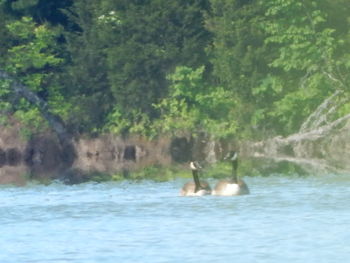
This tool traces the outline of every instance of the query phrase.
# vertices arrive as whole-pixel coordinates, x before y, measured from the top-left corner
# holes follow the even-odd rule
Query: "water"
[[[268,177],[245,178],[252,192],[250,196],[228,197],[179,197],[178,192],[185,180],[179,180],[161,183],[144,181],[135,183],[128,182],[95,184],[91,183],[72,186],[53,184],[48,186],[31,184],[25,187],[1,186],[0,191],[0,263],[58,262],[105,262],[248,262],[344,262],[350,256],[350,206],[350,176],[330,176],[288,177],[275,175]]]

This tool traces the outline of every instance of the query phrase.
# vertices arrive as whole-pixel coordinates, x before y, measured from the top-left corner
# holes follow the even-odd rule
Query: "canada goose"
[[[211,193],[211,189],[209,185],[206,181],[200,181],[198,175],[198,170],[202,167],[196,162],[191,161],[190,165],[190,169],[191,167],[193,177],[193,181],[186,183],[182,188],[180,192],[181,197],[182,196],[197,196],[210,195]]]
[[[230,151],[224,159],[225,160],[230,160],[232,163],[232,175],[231,177],[227,179],[221,180],[217,183],[211,195],[225,196],[242,195],[249,194],[249,189],[245,182],[241,179],[239,179],[237,173],[238,161],[237,156],[238,156],[237,152],[233,151]]]

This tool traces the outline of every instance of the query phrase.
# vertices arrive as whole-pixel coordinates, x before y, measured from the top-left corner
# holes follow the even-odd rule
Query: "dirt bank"
[[[139,136],[133,136],[126,138],[113,135],[103,135],[93,138],[82,136],[73,140],[74,149],[62,149],[59,142],[53,133],[36,134],[26,141],[21,135],[21,127],[17,124],[0,129],[0,184],[6,183],[23,184],[26,179],[61,179],[67,183],[77,183],[89,180],[89,174],[94,173],[114,174],[120,172],[127,172],[140,169],[147,166],[154,165],[166,166],[175,163],[185,163],[193,159],[210,162],[215,162],[222,154],[223,148],[220,143],[201,138],[194,139],[189,137],[161,138],[153,140],[148,140]]]
[[[28,170],[24,162],[25,157],[24,154],[26,147],[26,140],[20,134],[20,125],[14,123],[9,127],[0,126],[0,184],[12,184],[21,185],[25,183],[26,177]]]
[[[166,166],[175,163],[185,163],[193,159],[214,163],[224,155],[231,148],[239,148],[242,158],[254,156],[271,159],[275,162],[290,162],[295,163],[310,172],[350,172],[350,164],[348,160],[350,156],[350,124],[325,137],[314,140],[306,140],[293,144],[277,144],[268,140],[256,143],[243,143],[236,147],[230,142],[215,142],[204,137],[194,139],[189,137],[159,138],[155,140],[147,140],[139,136],[125,138],[112,135],[103,135],[93,138],[82,136],[73,140],[74,149],[62,149],[54,133],[47,133],[37,134],[29,140],[24,139],[21,133],[21,128],[19,124],[14,123],[7,127],[0,127],[0,184],[12,184],[23,185],[29,179],[60,179],[69,184],[83,182],[89,180],[89,173],[102,173],[108,176],[120,172],[127,175],[129,171],[137,170],[152,165]]]

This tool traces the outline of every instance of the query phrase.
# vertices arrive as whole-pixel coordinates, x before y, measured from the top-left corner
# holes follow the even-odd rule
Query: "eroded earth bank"
[[[211,141],[204,137],[195,139],[189,137],[159,138],[151,141],[137,136],[125,138],[111,135],[102,135],[95,138],[83,136],[73,139],[73,147],[62,149],[54,133],[37,134],[29,140],[24,139],[20,131],[21,127],[17,123],[8,127],[3,127],[0,131],[0,184],[14,184],[21,185],[32,179],[50,180],[59,179],[68,184],[84,182],[90,180],[91,173],[99,173],[109,175],[120,173],[127,178],[130,172],[152,165],[167,166],[175,163],[184,164],[192,159],[213,163],[221,159],[228,149],[237,148],[244,158],[256,158],[258,163],[262,163],[266,166],[282,162],[289,162],[299,166],[304,170],[310,173],[348,173],[350,169],[350,124],[346,124],[340,129],[334,130],[325,136],[315,136],[315,134],[301,138],[296,135],[284,138],[278,137],[269,140],[258,142],[246,142],[240,143]]]
[[[109,135],[102,135],[95,138],[81,137],[73,139],[74,149],[62,149],[54,133],[37,134],[29,140],[25,140],[21,135],[20,126],[17,124],[10,127],[3,127],[0,131],[0,184],[25,184],[28,179],[59,179],[69,184],[87,181],[92,173],[101,173],[106,174],[121,173],[127,177],[129,172],[153,165],[165,166],[174,163],[185,163],[195,156],[195,158],[209,162],[215,162],[225,149],[218,143],[208,141],[203,138],[195,140],[187,137],[161,138],[154,140],[148,140],[137,136],[125,138]]]

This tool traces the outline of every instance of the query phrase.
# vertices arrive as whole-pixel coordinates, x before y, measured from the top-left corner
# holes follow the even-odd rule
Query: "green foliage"
[[[174,166],[174,167],[151,166],[149,166],[144,168],[137,171],[131,171],[128,178],[126,179],[135,180],[150,180],[158,182],[163,182],[173,180],[176,178],[183,176],[187,173],[190,174],[189,171],[184,170],[183,168]]]
[[[337,118],[344,116],[348,114],[350,114],[350,102],[348,102],[343,104],[342,104],[337,113],[337,116],[335,117],[339,117]]]
[[[8,48],[5,59],[5,70],[10,73],[16,75],[25,86],[34,92],[43,94],[53,102],[56,100],[54,94],[58,92],[48,84],[53,76],[53,69],[62,63],[62,59],[56,55],[57,47],[56,39],[58,32],[45,25],[38,25],[33,22],[32,18],[24,17],[22,19],[9,23],[6,27],[13,41],[13,45]],[[16,118],[28,126],[31,130],[38,130],[42,128],[44,122],[42,116],[36,108],[23,99],[18,100],[10,106],[9,103],[11,96],[9,83],[2,83],[2,90],[0,94],[4,101],[1,106],[8,111],[12,111]]]
[[[177,67],[175,73],[168,77],[171,83],[168,97],[164,99],[158,104],[154,106],[161,111],[161,119],[156,124],[161,132],[165,133],[176,134],[184,132],[196,135],[203,133],[210,134],[216,137],[225,137],[234,134],[237,128],[237,124],[235,116],[235,111],[236,101],[232,94],[221,87],[211,87],[203,81],[204,66],[194,70],[188,67]]]
[[[134,123],[139,119],[143,122],[145,118],[134,113],[136,107],[138,113],[145,113],[151,120],[158,115],[152,106],[153,103],[157,103],[159,99],[167,95],[167,86],[166,75],[179,63],[186,65],[198,65],[205,56],[204,50],[209,34],[202,28],[202,17],[199,6],[199,1],[175,1],[170,3],[162,1],[150,1],[143,3],[132,1],[122,1],[118,4],[110,3],[109,7],[117,14],[117,24],[113,23],[110,29],[113,34],[107,35],[107,55],[108,75],[111,82],[111,90],[117,103],[122,111],[123,116]],[[182,30],[186,27],[190,30]],[[124,12],[118,11],[124,9]]]
[[[77,0],[72,2],[67,0],[57,1],[20,0],[0,2],[0,62],[1,68],[17,76],[19,80],[46,101],[53,112],[61,116],[73,131],[90,133],[109,132],[120,134],[136,133],[154,137],[162,133],[175,135],[204,133],[216,137],[237,136],[259,139],[277,134],[285,135],[297,131],[302,123],[323,101],[337,90],[342,90],[344,95],[348,98],[350,77],[349,24],[348,14],[350,6],[347,0],[304,1],[282,0],[188,0],[170,1],[103,0],[99,1]],[[2,82],[0,88],[0,114],[14,114],[34,129],[38,129],[43,122],[38,111],[24,101],[11,96],[9,83]],[[44,10],[58,9],[63,6],[61,21],[52,13],[45,15]],[[332,118],[336,118],[348,113],[348,104],[344,103]],[[65,27],[48,25],[47,20]]]
[[[295,70],[304,70],[315,71],[318,67],[322,67],[326,63],[332,58],[334,51],[337,46],[336,40],[333,36],[335,29],[329,28],[325,25],[326,19],[326,14],[320,10],[316,2],[306,3],[288,0],[284,0],[276,4],[275,0],[267,3],[268,7],[265,15],[269,18],[262,24],[268,35],[264,42],[268,43],[279,44],[279,56],[270,64],[274,67],[279,67],[286,71]]]
[[[234,90],[240,102],[238,106],[242,107],[240,116],[238,120],[240,127],[246,127],[245,131],[250,136],[271,136],[271,133],[287,134],[297,131],[302,123],[316,108],[320,103],[337,89],[348,89],[349,85],[347,64],[348,58],[348,51],[344,49],[344,43],[348,41],[347,35],[349,31],[343,26],[347,23],[346,12],[350,6],[342,0],[334,2],[325,1],[321,2],[314,1],[304,2],[288,0],[274,1],[223,1],[211,0],[212,10],[207,19],[207,26],[214,35],[213,44],[209,50],[212,55],[212,61],[215,75],[223,87]],[[339,14],[336,10],[343,10]]]
[[[126,171],[110,175],[105,173],[97,172],[93,172],[88,175],[89,180],[97,182],[114,181],[121,181],[126,179],[131,181],[150,180],[157,182],[164,182],[168,181],[173,180],[180,177],[187,178],[191,177],[191,173],[187,167],[187,169],[183,167],[177,166],[169,166],[171,167],[153,165],[138,170],[130,171]]]
[[[337,89],[344,89],[347,84],[343,81],[345,73],[339,70],[339,62],[336,55],[341,47],[339,39],[336,38],[336,29],[331,27],[328,21],[330,20],[327,13],[327,5],[323,5],[315,1],[305,2],[300,2],[288,0],[282,0],[278,2],[274,1],[263,1],[266,6],[266,19],[262,25],[266,33],[265,42],[267,46],[276,50],[277,54],[269,64],[270,66],[281,70],[276,78],[280,80],[278,86],[280,91],[281,97],[273,103],[274,107],[270,111],[269,115],[274,118],[279,127],[285,127],[281,131],[285,133],[289,133],[298,129],[304,119],[306,119],[320,103]]]
[[[105,34],[111,34],[108,26],[102,25],[99,19],[101,5],[100,1],[93,1],[79,0],[74,2],[73,6],[65,11],[65,13],[73,25],[73,30],[67,30],[63,32],[66,42],[63,44],[69,57],[69,62],[59,78],[60,83],[63,88],[62,93],[68,94],[68,100],[72,106],[70,110],[67,122],[76,132],[93,132],[100,131],[104,124],[107,116],[113,109],[115,102],[110,91],[110,84],[108,79],[106,61],[106,43],[104,39]]]
[[[0,102],[0,114],[3,114],[10,111],[11,107],[11,103],[10,103],[4,99],[7,98],[8,98],[10,93],[10,83],[9,81],[1,80],[0,83],[0,98],[2,98],[2,100]]]
[[[48,29],[46,25],[35,25],[32,19],[28,17],[23,17],[20,21],[16,21],[7,25],[7,29],[18,42],[19,43],[11,47],[8,51],[8,65],[7,70],[13,73],[20,74],[30,70],[42,69],[47,66],[58,66],[63,60],[55,56],[54,52],[54,48],[56,44],[55,40],[57,33]],[[26,85],[34,90],[38,91],[40,85],[44,78],[47,77],[47,73],[41,72],[37,74],[28,74],[27,79],[23,81]]]
[[[267,91],[263,93],[261,90],[268,87],[266,85],[261,87],[259,93],[257,90],[265,77],[269,75],[268,61],[271,55],[271,50],[266,50],[264,42],[264,33],[260,26],[264,18],[264,9],[258,1],[225,1],[211,0],[212,9],[207,18],[207,28],[214,34],[213,43],[208,49],[213,67],[213,73],[220,83],[226,90],[230,90],[235,93],[235,97],[239,102],[236,109],[239,132],[240,136],[251,136],[252,126],[260,133],[265,129],[268,124],[265,113],[268,109],[275,98],[275,94]]]
[[[109,0],[94,2],[83,0],[77,0],[68,14],[70,18],[80,28],[75,32],[69,32],[65,34],[68,43],[67,47],[73,62],[68,72],[69,85],[76,87],[76,92],[71,96],[83,97],[89,103],[79,103],[81,106],[78,112],[72,114],[87,116],[86,122],[80,123],[85,131],[96,128],[103,131],[122,132],[135,132],[146,130],[143,126],[147,124],[159,115],[151,105],[167,95],[167,84],[166,75],[179,63],[191,65],[199,65],[206,57],[204,50],[209,38],[209,34],[203,27],[203,20],[202,11],[206,6],[206,0],[183,1],[168,2],[160,1],[116,1]],[[94,110],[90,111],[91,106]]]
[[[122,109],[120,107],[116,106],[112,112],[108,115],[107,122],[104,127],[104,132],[110,132],[116,134],[127,134],[125,133],[134,134],[139,134],[151,137],[156,135],[156,133],[151,126],[152,124],[148,115],[136,109],[130,112],[128,116],[132,116],[131,118],[127,118],[123,113]]]
[[[38,4],[38,0],[18,0],[11,3],[12,8],[16,10],[22,10],[30,8],[36,6]]]

